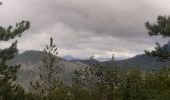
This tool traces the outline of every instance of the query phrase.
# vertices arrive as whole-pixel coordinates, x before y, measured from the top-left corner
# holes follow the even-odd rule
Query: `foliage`
[[[165,38],[169,38],[170,36],[170,16],[158,16],[157,21],[155,24],[151,24],[148,22],[147,21],[145,25],[148,31],[148,34],[151,36],[157,36],[159,35],[164,37]],[[168,60],[170,60],[170,51],[168,51],[166,46],[162,47],[161,47],[159,43],[156,43],[157,47],[155,47],[156,50],[149,52],[150,51],[146,51],[145,50],[146,54],[150,55],[148,56],[159,57],[159,60],[163,61]]]
[[[36,81],[31,81],[30,83],[34,90],[29,93],[25,93],[24,89],[15,83],[17,77],[16,75],[18,70],[20,66],[19,65],[11,66],[7,65],[7,61],[11,59],[18,53],[17,47],[17,41],[11,44],[10,48],[1,49],[0,52],[0,100],[170,100],[170,68],[163,67],[159,70],[145,71],[135,67],[127,68],[122,68],[116,65],[114,61],[114,54],[112,57],[112,63],[107,64],[103,64],[95,60],[93,55],[91,58],[95,63],[88,66],[85,69],[77,70],[73,73],[72,84],[66,84],[61,80],[59,76],[60,68],[58,64],[60,60],[57,56],[58,52],[56,47],[53,43],[52,37],[50,40],[50,44],[44,49],[45,55],[44,54],[43,64],[40,68],[40,72],[39,76],[40,80]],[[156,24],[151,24],[148,22],[146,23],[146,27],[150,36],[155,36],[160,35],[164,37],[170,37],[170,17],[164,16],[158,16]],[[8,41],[13,39],[16,37],[20,37],[23,32],[30,28],[30,21],[22,21],[17,23],[15,29],[11,26],[5,28],[0,26],[0,41]],[[147,55],[159,57],[161,61],[168,60],[170,59],[170,53],[166,47],[161,47],[158,42],[157,45],[156,50],[151,52],[145,51]],[[2,4],[0,1],[0,5]]]
[[[170,69],[168,68],[161,68],[160,70],[154,71],[150,71],[146,72],[134,67],[130,68],[119,68],[115,65],[103,65],[99,63],[98,64],[92,65],[87,68],[83,70],[76,71],[74,74],[75,75],[73,79],[73,86],[75,87],[76,91],[77,92],[72,92],[74,96],[74,98],[79,98],[74,100],[84,100],[85,96],[87,98],[88,96],[88,100],[161,100],[166,100],[170,98],[168,94],[170,93]]]
[[[24,98],[24,89],[23,89],[18,85],[15,82],[15,81],[17,77],[16,75],[18,70],[20,66],[19,65],[11,66],[7,65],[7,63],[6,62],[11,59],[18,53],[17,46],[17,41],[15,41],[9,48],[1,49],[0,52],[0,77],[1,75],[0,82],[0,100],[23,100]],[[0,41],[7,41],[13,39],[18,36],[21,36],[22,33],[28,29],[29,29],[30,25],[30,22],[28,21],[22,21],[16,24],[16,28],[14,28],[11,26],[10,26],[6,28],[0,26]],[[1,2],[0,4],[2,4]]]
[[[43,60],[43,64],[40,68],[40,72],[41,72],[39,76],[40,78],[41,79],[36,82],[30,82],[31,86],[35,89],[35,91],[38,95],[42,97],[41,99],[46,100],[62,100],[60,99],[64,100],[68,97],[66,96],[67,92],[67,86],[60,80],[59,73],[61,70],[59,64],[60,59],[57,56],[58,53],[57,50],[56,46],[53,44],[53,40],[54,39],[50,38],[50,44],[45,46],[47,47],[44,50],[45,54]]]

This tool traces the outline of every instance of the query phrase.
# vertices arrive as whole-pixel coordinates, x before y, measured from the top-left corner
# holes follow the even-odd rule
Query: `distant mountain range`
[[[141,68],[145,70],[158,69],[161,67],[170,67],[170,61],[166,61],[162,62],[158,61],[158,58],[154,57],[151,57],[145,54],[140,54],[142,55],[137,55],[134,57],[128,59],[116,61],[117,63],[117,64],[121,65],[126,64],[128,66],[136,66]],[[168,43],[161,47],[163,48],[163,49],[168,51],[169,53],[170,51],[170,40]],[[109,63],[109,61],[105,62],[108,63]]]
[[[165,62],[161,62],[157,60],[159,59],[152,57],[148,56],[144,54],[140,54],[142,55],[138,55],[134,57],[122,60],[115,60],[115,62],[118,66],[123,67],[138,67],[144,70],[158,69],[162,67],[170,67],[170,61]],[[90,60],[71,60],[71,62],[76,63],[74,62],[79,62],[89,65],[94,63],[94,61]],[[103,62],[100,63],[104,64],[109,64],[113,62],[111,61],[107,61]]]
[[[138,67],[145,70],[158,69],[161,67],[170,67],[170,61],[163,62],[157,61],[159,60],[155,57],[151,57],[145,54],[140,54],[142,55],[137,55],[131,58],[126,59],[122,60],[116,60],[115,62],[118,66],[125,67],[125,66],[130,67]],[[93,61],[89,60],[79,60],[73,59],[75,60],[71,60],[69,61],[76,62],[80,62],[88,65],[89,64],[95,63]],[[166,45],[162,46],[163,49],[165,49],[170,52],[170,40]],[[112,63],[112,61],[108,61],[110,60],[102,62],[103,64],[107,64]]]
[[[62,58],[68,61],[79,59],[81,58],[74,57],[70,55],[65,55],[67,56],[63,56]]]
[[[21,65],[21,67],[18,74],[18,78],[17,82],[27,89],[28,91],[29,89],[29,84],[30,80],[37,80],[38,78],[38,73],[40,72],[39,67],[43,66],[42,65],[42,60],[45,55],[46,54],[42,51],[36,51],[32,50],[30,51],[25,51],[24,53],[20,54],[19,54],[14,58],[8,62],[10,65],[19,64]],[[170,62],[158,62],[156,58],[150,57],[144,54],[140,55],[138,55],[134,57],[128,59],[122,60],[115,60],[116,64],[122,67],[127,66],[127,67],[131,67],[134,66],[139,67],[145,70],[157,69],[161,67],[166,66],[170,67]],[[62,70],[62,75],[61,77],[68,83],[70,83],[72,77],[71,77],[74,71],[77,70],[85,68],[85,67],[94,63],[96,63],[92,60],[88,60],[90,59],[85,60],[81,60],[71,56],[64,56],[63,58],[59,58],[61,61],[59,65],[61,66]],[[113,61],[105,61],[100,63],[104,64],[108,64],[112,62]],[[170,49],[170,41],[166,46],[169,51]]]
[[[72,62],[73,61],[80,60],[84,61],[82,60],[86,60],[88,59],[83,59],[69,55],[65,55],[67,56],[62,56],[63,59],[67,60]],[[103,62],[111,60],[111,58],[107,57],[103,58],[97,58],[98,61]],[[90,58],[90,57],[89,56],[89,58]]]

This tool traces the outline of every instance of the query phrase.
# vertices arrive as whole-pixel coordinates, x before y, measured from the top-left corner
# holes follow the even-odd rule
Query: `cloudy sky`
[[[25,19],[31,21],[31,28],[26,32],[18,40],[18,47],[21,53],[26,50],[43,50],[45,44],[49,43],[49,38],[53,36],[54,41],[58,48],[59,56],[70,55],[81,58],[86,58],[94,55],[97,57],[111,57],[113,52],[117,58],[126,58],[134,56],[138,54],[142,54],[146,48],[147,49],[150,50],[154,48],[154,44],[156,41],[164,43],[168,40],[161,41],[163,40],[158,37],[149,37],[145,28],[144,23],[148,21],[154,22],[158,15],[170,15],[170,0],[0,0],[4,3],[0,8],[0,25],[3,26],[13,25],[21,20]],[[0,41],[1,48],[9,46],[12,41],[6,42]]]

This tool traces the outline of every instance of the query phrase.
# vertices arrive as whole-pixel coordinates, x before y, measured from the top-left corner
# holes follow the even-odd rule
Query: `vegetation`
[[[58,59],[57,54],[58,54],[56,46],[53,44],[53,40],[54,39],[50,38],[50,44],[45,46],[47,47],[45,48],[44,49],[45,54],[43,59],[43,63],[41,67],[39,67],[40,71],[40,75],[39,76],[40,78],[41,79],[36,82],[32,82],[32,80],[30,83],[31,85],[34,89],[35,93],[39,95],[40,96],[42,100],[54,100],[53,98],[57,97],[57,95],[60,96],[58,95],[62,90],[60,89],[64,88],[63,89],[65,88],[63,83],[60,79],[59,74],[60,70],[59,61],[59,57]],[[65,92],[65,90],[62,91]],[[62,93],[61,95],[63,95]]]
[[[7,61],[11,59],[18,53],[17,46],[17,41],[13,42],[9,48],[1,49],[0,52],[0,100],[22,100],[22,99],[24,96],[24,89],[22,88],[13,81],[15,81],[17,76],[16,75],[18,70],[20,66],[19,65],[11,66],[7,65]],[[8,41],[15,38],[15,37],[20,36],[21,36],[22,33],[30,27],[30,22],[28,21],[21,21],[21,22],[16,24],[16,28],[12,28],[12,26],[10,26],[6,28],[0,26],[0,41]],[[2,4],[1,2],[0,4]]]
[[[148,30],[148,34],[151,36],[159,36],[159,35],[164,37],[165,38],[169,38],[170,36],[170,16],[158,16],[157,21],[157,23],[153,24],[151,24],[148,22],[147,21],[145,25]],[[170,53],[168,49],[167,50],[167,46],[161,47],[162,46],[158,43],[156,43],[157,47],[155,47],[156,50],[149,52],[150,51],[145,51],[146,53],[147,54],[151,56],[158,57],[160,61],[166,61],[168,60],[169,62],[170,58]]]
[[[81,93],[85,94],[87,94],[81,98],[87,97],[91,99],[88,100],[143,100],[141,99],[148,100],[167,100],[167,98],[170,98],[168,94],[170,93],[170,76],[169,78],[170,73],[170,69],[168,68],[163,68],[158,71],[151,71],[145,72],[137,68],[134,68],[122,69],[115,66],[97,64],[90,66],[84,70],[76,71],[74,75],[73,84],[77,86],[74,87],[79,87],[79,91],[80,90],[82,91],[79,93],[74,93],[73,91],[73,95],[77,96],[81,96],[75,94],[81,94]],[[76,100],[82,100],[80,99],[73,99]],[[78,91],[76,91],[76,92],[80,92]]]
[[[164,67],[159,70],[145,71],[135,67],[129,68],[121,68],[115,64],[114,59],[114,54],[112,57],[112,63],[106,64],[102,64],[96,60],[92,56],[91,58],[95,63],[88,66],[85,69],[77,70],[74,72],[71,84],[64,83],[60,78],[59,73],[60,73],[59,60],[56,46],[53,43],[52,37],[50,40],[50,44],[45,46],[47,47],[44,50],[45,54],[42,62],[42,66],[40,68],[40,75],[39,73],[40,80],[36,81],[31,81],[30,83],[34,90],[26,93],[24,89],[15,83],[17,76],[17,72],[20,66],[19,65],[11,66],[7,65],[7,61],[13,58],[18,52],[16,45],[17,45],[17,41],[12,43],[11,47],[0,50],[0,100],[170,100],[170,68]],[[8,41],[15,38],[20,36],[25,31],[30,27],[30,21],[22,21],[16,24],[16,28],[12,28],[12,26],[5,28],[0,26],[0,41]],[[146,26],[149,31],[149,35],[153,36],[154,35],[161,35],[164,37],[170,37],[170,17],[163,16],[159,16],[157,24],[153,24],[153,25],[148,22],[147,21]],[[156,50],[151,52],[147,51],[146,52],[148,55],[160,57],[162,61],[163,60],[170,60],[170,55],[166,48],[162,48],[157,42]]]
[[[50,39],[50,45],[45,47],[49,49],[47,50],[43,50],[48,54],[46,55],[45,56],[46,60],[43,60],[43,64],[46,69],[47,73],[47,74],[40,75],[41,81],[35,83],[37,84],[33,85],[32,85],[35,89],[35,90],[39,92],[34,92],[26,96],[28,100],[28,98],[32,100],[144,100],[166,100],[170,98],[169,94],[170,92],[170,68],[164,67],[159,70],[145,71],[135,67],[127,68],[119,68],[114,61],[114,54],[112,57],[112,63],[106,64],[102,64],[96,60],[92,57],[91,58],[94,62],[94,64],[92,64],[81,70],[77,70],[74,72],[71,85],[66,84],[61,80],[57,77],[58,81],[54,81],[56,77],[53,76],[53,71],[51,70],[50,72],[50,69],[56,68],[58,69],[57,65],[53,62],[56,57],[57,56],[52,55],[52,51],[54,50],[53,54],[56,54],[56,50],[57,50],[53,44],[52,39]],[[53,50],[49,48],[54,47]],[[47,63],[47,62],[51,62],[52,63]],[[59,69],[57,72],[60,71]],[[51,81],[49,80],[52,79]]]

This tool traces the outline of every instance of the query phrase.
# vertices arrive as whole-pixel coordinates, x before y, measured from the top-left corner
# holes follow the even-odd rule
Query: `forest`
[[[144,70],[138,67],[131,66],[131,67],[124,65],[123,67],[116,64],[114,54],[112,58],[111,63],[104,64],[92,57],[89,59],[94,62],[83,69],[77,70],[76,69],[72,75],[72,79],[70,83],[65,82],[60,76],[61,68],[63,66],[59,66],[60,59],[58,56],[58,50],[56,46],[53,41],[53,37],[50,38],[50,43],[45,46],[44,49],[45,56],[43,56],[42,62],[42,66],[40,66],[41,73],[39,73],[39,79],[36,81],[30,81],[31,91],[26,91],[23,87],[16,83],[17,76],[18,70],[23,66],[17,65],[8,65],[8,61],[13,58],[18,54],[17,41],[11,44],[10,48],[0,49],[0,100],[170,100],[170,67],[166,66],[162,66],[160,69]],[[17,37],[22,38],[23,33],[31,28],[31,22],[27,20],[19,21],[15,26],[10,26],[6,27],[0,26],[0,41],[4,41],[6,42],[14,39]],[[158,16],[157,21],[153,24],[149,22],[145,22],[145,26],[150,36],[162,36],[168,38],[170,37],[170,16]],[[149,56],[156,57],[158,62],[168,62],[170,59],[170,51],[167,50],[166,46],[162,47],[159,43],[156,43],[155,50],[151,51],[145,50],[144,52]]]

